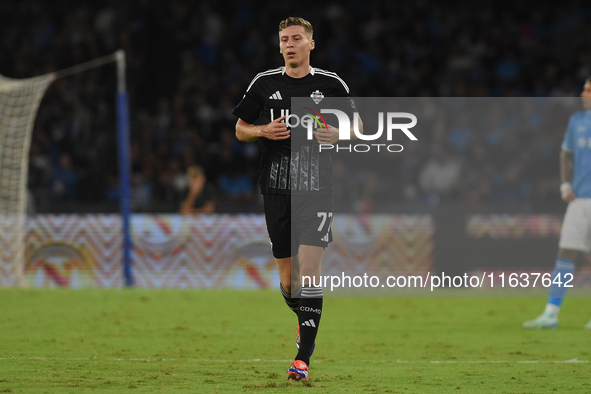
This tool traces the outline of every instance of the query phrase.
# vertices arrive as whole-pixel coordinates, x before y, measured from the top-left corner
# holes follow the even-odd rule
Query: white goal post
[[[129,234],[130,196],[129,185],[129,122],[127,96],[125,85],[125,60],[124,51],[120,50],[112,54],[59,71],[44,75],[25,79],[13,79],[0,75],[0,286],[26,286],[24,259],[27,209],[27,181],[29,161],[29,153],[34,123],[40,103],[49,85],[57,79],[78,73],[116,61],[118,66],[117,119],[116,123],[118,138],[121,186],[121,209],[123,222],[124,244],[124,273],[126,285],[131,285],[130,256],[131,241]]]

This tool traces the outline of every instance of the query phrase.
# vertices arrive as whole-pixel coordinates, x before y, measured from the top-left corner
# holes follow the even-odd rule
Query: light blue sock
[[[565,274],[573,274],[575,266],[574,262],[569,260],[558,258],[556,262],[555,267],[552,273],[552,283],[549,290],[549,297],[548,304],[553,305],[560,308],[565,295],[567,289],[564,285],[571,277],[570,275],[565,279]],[[555,278],[559,275],[560,277],[560,282],[562,282],[562,285],[554,284]]]

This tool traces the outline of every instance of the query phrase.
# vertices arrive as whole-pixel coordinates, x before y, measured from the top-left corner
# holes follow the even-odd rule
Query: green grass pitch
[[[563,309],[559,329],[552,331],[526,331],[521,328],[522,321],[540,314],[545,301],[541,299],[465,299],[451,298],[429,299],[326,299],[316,350],[310,367],[311,380],[305,383],[286,381],[285,372],[295,353],[295,316],[284,304],[279,291],[94,289],[84,290],[42,290],[0,289],[0,392],[27,393],[69,393],[92,392],[276,393],[301,392],[309,393],[374,392],[411,393],[538,393],[591,392],[591,331],[582,328],[591,316],[591,307],[587,299],[566,299]]]

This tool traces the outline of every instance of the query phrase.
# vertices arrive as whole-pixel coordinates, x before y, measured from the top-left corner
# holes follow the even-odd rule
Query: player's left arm
[[[560,168],[561,184],[560,188],[562,200],[568,203],[575,199],[577,196],[573,191],[572,186],[574,162],[574,156],[572,152],[563,148],[560,155]]]
[[[328,129],[323,129],[323,128],[315,130],[314,134],[320,144],[336,144],[340,140],[339,137],[340,133],[338,127],[328,124]],[[353,132],[356,121],[358,125],[357,130],[360,134],[364,134],[363,123],[355,107],[353,100],[349,96],[351,107],[355,110],[353,114],[355,118],[351,121],[350,126],[350,140],[358,139],[357,133]]]
[[[576,114],[571,116],[567,125],[565,134],[561,145],[560,162],[560,176],[561,182],[560,189],[562,201],[569,203],[577,197],[573,191],[572,183],[574,174],[574,152],[576,148],[574,137],[575,133],[574,132],[576,124]]]
[[[362,120],[357,112],[355,112],[355,116],[357,120],[358,124],[358,130],[359,134],[364,134],[364,131],[363,124]],[[351,139],[358,139],[358,138],[357,134],[353,133],[351,133]],[[351,129],[353,129],[354,120],[351,124]]]

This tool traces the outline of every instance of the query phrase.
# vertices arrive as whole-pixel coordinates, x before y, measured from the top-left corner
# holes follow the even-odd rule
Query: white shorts
[[[562,225],[560,238],[559,247],[563,249],[571,249],[586,252],[588,253],[591,249],[591,198],[585,198],[583,199],[575,199],[569,203],[566,211]]]

